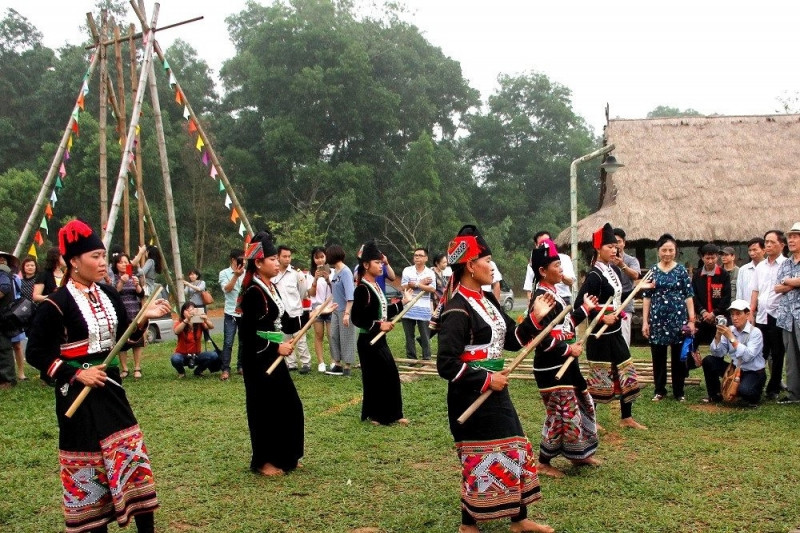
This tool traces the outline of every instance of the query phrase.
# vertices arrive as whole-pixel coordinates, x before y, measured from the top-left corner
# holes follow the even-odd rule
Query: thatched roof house
[[[680,243],[693,244],[711,241],[731,243],[744,242],[773,228],[786,230],[800,218],[800,200],[798,193],[800,182],[800,115],[776,115],[772,116],[728,116],[671,118],[632,120],[610,119],[605,130],[605,141],[617,145],[613,155],[626,166],[603,179],[599,210],[578,222],[579,244],[591,242],[591,233],[606,222],[626,230],[629,245],[649,247],[664,233],[671,233]],[[557,236],[557,244],[569,244],[570,232],[568,227]]]

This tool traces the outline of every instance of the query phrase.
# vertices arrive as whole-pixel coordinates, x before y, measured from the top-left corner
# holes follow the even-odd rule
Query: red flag
[[[34,241],[37,245],[41,246],[44,242],[43,238],[40,231],[38,229],[34,237]]]
[[[77,137],[79,134],[79,126],[77,121],[73,121],[72,130],[75,134]]]

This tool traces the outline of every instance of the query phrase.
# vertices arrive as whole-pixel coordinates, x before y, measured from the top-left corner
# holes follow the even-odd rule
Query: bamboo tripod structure
[[[85,78],[85,85],[89,83],[98,64],[100,68],[100,206],[104,245],[108,248],[112,239],[120,209],[123,208],[124,249],[130,250],[130,227],[128,207],[128,174],[132,169],[136,175],[139,222],[139,245],[144,244],[144,220],[157,245],[162,251],[142,186],[141,145],[136,142],[145,90],[150,89],[165,197],[175,277],[174,283],[165,257],[162,253],[162,266],[177,304],[182,305],[185,298],[182,288],[183,274],[167,152],[153,60],[154,52],[162,63],[167,62],[155,37],[160,4],[155,2],[150,23],[146,20],[143,0],[130,0],[130,4],[142,26],[142,32],[135,35],[132,23],[125,38],[114,23],[114,40],[103,41],[108,32],[107,14],[103,10],[100,33],[90,12],[86,14],[96,50],[92,57]],[[36,200],[14,250],[14,255],[19,256],[35,231],[56,184],[56,176],[77,117],[76,103]],[[252,227],[221,165],[211,142],[205,133],[174,73],[170,67],[175,87],[195,124],[218,175],[221,179],[243,225],[249,235],[253,235]],[[107,193],[107,156],[106,143],[107,103],[111,104],[117,123],[117,129],[123,148],[114,193],[109,207]],[[133,41],[140,38],[144,40],[144,54],[134,92],[130,123],[126,124],[125,93],[122,69],[121,42],[128,40],[131,57],[131,86],[136,78],[136,52]],[[107,73],[107,46],[114,46],[119,90],[115,92],[113,82]],[[169,27],[200,19],[196,18]]]

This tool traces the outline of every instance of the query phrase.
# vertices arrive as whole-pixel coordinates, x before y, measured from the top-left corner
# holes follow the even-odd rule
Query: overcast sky
[[[410,9],[409,19],[420,28],[430,42],[461,63],[464,75],[485,99],[495,90],[498,73],[517,74],[534,69],[572,90],[574,108],[599,134],[605,121],[604,108],[608,102],[612,117],[641,118],[658,105],[695,109],[705,114],[769,114],[780,110],[779,96],[795,96],[800,89],[800,33],[795,27],[800,17],[800,1],[762,0],[754,4],[712,0],[659,2],[635,0],[576,1],[526,0],[404,0]],[[164,49],[178,36],[189,42],[215,71],[235,52],[228,38],[224,18],[243,9],[246,0],[161,0],[159,26],[202,15],[204,20],[158,35]],[[55,48],[67,42],[76,43],[82,39],[79,29],[95,0],[0,0],[0,8],[13,7],[43,32],[46,45]]]

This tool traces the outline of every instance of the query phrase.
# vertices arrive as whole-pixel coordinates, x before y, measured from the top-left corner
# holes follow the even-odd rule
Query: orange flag
[[[51,204],[48,202],[46,206],[45,214],[48,219],[51,219],[53,215]]]
[[[235,207],[234,209],[233,207],[231,217],[231,221],[235,223],[238,220],[239,216],[237,211]]]
[[[77,103],[81,110],[85,110],[85,101],[83,93],[81,93],[78,98],[77,101]]]
[[[178,87],[176,87],[175,96],[176,103],[180,105],[184,103],[183,102],[181,91]]]
[[[188,129],[189,133],[193,133],[197,131],[197,127],[193,119],[190,119],[189,122]]]

